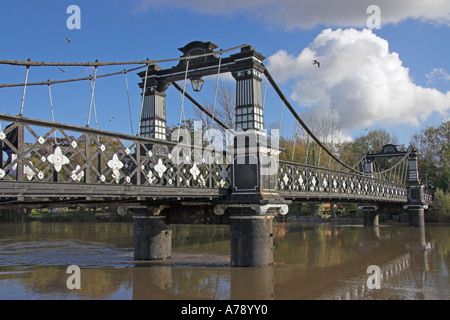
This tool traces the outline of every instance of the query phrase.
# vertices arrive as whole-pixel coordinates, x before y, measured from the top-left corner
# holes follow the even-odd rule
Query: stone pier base
[[[253,267],[273,264],[273,216],[259,215],[244,215],[242,216],[230,216],[231,242],[231,267]]]
[[[407,207],[408,217],[408,224],[409,226],[418,227],[423,227],[425,226],[424,213],[424,207],[422,206],[409,206]]]
[[[165,216],[156,216],[139,212],[134,214],[134,260],[163,260],[171,257],[172,251],[172,232],[169,227],[165,222]]]
[[[361,206],[357,207],[363,212],[363,225],[366,227],[376,226],[375,227],[379,226],[378,206],[372,206],[368,205],[366,206]]]

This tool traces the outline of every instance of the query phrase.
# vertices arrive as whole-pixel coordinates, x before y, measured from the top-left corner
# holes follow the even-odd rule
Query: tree
[[[350,153],[347,157],[359,160],[368,152],[373,153],[379,153],[384,145],[388,144],[392,144],[397,146],[397,148],[401,151],[405,149],[403,145],[399,145],[399,140],[397,136],[389,133],[384,129],[377,129],[369,131],[366,135],[362,135],[358,137],[352,142],[346,145],[349,150],[346,151]],[[400,160],[397,158],[381,158],[376,160],[377,166],[382,170],[388,169]]]
[[[445,192],[450,192],[450,121],[445,121],[437,127],[430,127],[428,126],[412,137],[410,145],[418,149],[419,171],[423,180],[441,189]]]
[[[427,215],[427,220],[438,221],[450,221],[450,193],[444,193],[439,187],[434,194],[434,200],[429,211]]]
[[[377,130],[372,130],[365,135],[357,137],[354,142],[353,149],[354,153],[362,155],[368,152],[374,152],[376,153],[381,151],[383,146],[387,144],[399,145],[399,141],[398,137],[389,133],[384,129],[375,129]]]
[[[229,128],[234,128],[235,118],[235,114],[236,98],[235,93],[230,84],[226,83],[222,83],[218,86],[216,106],[214,107],[214,102],[205,101],[202,106],[207,110],[223,123]],[[205,130],[215,127],[221,130],[225,130],[223,128],[215,124],[212,119],[197,108],[194,109],[194,114],[197,119],[202,121],[202,125]]]
[[[296,125],[294,135],[294,137],[288,140],[282,137],[280,140],[280,148],[285,151],[280,155],[280,159],[286,160],[335,169],[339,169],[339,164],[330,157],[309,135],[300,125]],[[349,138],[340,125],[337,115],[330,109],[320,112],[315,109],[311,109],[301,115],[302,119],[310,130],[331,153],[340,158],[340,146]]]

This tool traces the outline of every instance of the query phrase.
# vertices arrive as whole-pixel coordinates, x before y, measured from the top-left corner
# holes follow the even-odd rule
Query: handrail
[[[370,176],[357,174],[345,171],[341,171],[333,169],[321,167],[305,164],[293,162],[285,160],[281,160],[279,161],[280,167],[282,163],[283,164],[291,165],[296,166],[301,166],[309,168],[316,170],[320,170],[334,173],[339,174],[343,174],[348,175],[359,178],[366,178],[375,181],[375,182],[386,183],[390,184],[394,186],[399,186],[404,187],[405,185],[393,182],[371,177]]]

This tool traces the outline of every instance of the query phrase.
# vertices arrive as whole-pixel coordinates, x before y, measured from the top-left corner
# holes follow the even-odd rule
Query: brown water
[[[298,224],[274,224],[274,265],[258,268],[229,268],[229,226],[173,225],[173,258],[163,262],[133,262],[133,223],[49,223],[33,222],[28,223],[0,223],[0,299],[210,299],[426,299],[450,299],[450,226],[429,226],[421,229],[399,226],[383,226],[376,228],[323,224],[312,225]],[[81,290],[69,290],[65,284],[70,274],[66,273],[68,265],[79,265],[81,272]],[[366,272],[369,265],[378,265],[381,271],[381,289],[369,289],[367,283],[370,274]]]

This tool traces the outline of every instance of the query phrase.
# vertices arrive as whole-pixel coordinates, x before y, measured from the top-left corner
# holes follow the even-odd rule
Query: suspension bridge
[[[0,64],[26,69],[24,83],[0,84],[0,89],[15,87],[23,88],[19,115],[0,113],[0,208],[74,207],[107,205],[132,209],[135,220],[135,259],[165,259],[171,255],[170,223],[225,223],[231,225],[231,266],[253,266],[269,264],[273,261],[273,216],[287,214],[289,204],[299,202],[352,202],[360,204],[365,216],[365,225],[376,225],[378,206],[398,206],[409,212],[411,225],[424,226],[424,211],[432,201],[432,196],[422,181],[418,169],[417,150],[400,151],[393,145],[385,145],[382,150],[365,154],[358,164],[351,166],[341,161],[328,144],[321,141],[305,123],[285,96],[263,63],[266,58],[249,44],[221,51],[215,43],[194,41],[179,49],[184,54],[179,58],[120,62],[94,62],[72,63],[0,60]],[[90,128],[91,114],[96,118],[95,97],[95,84],[104,78],[125,75],[129,109],[130,107],[127,74],[139,70],[140,86],[142,93],[137,134],[126,134]],[[90,80],[91,95],[87,125],[82,126],[26,117],[24,113],[27,86],[47,86],[53,116],[52,87],[60,84]],[[281,115],[285,106],[296,121],[296,126],[307,139],[305,160],[301,162],[280,160],[283,150],[279,148],[277,138],[268,134],[264,127],[264,110],[268,108],[266,104],[266,92],[269,84],[282,103]],[[202,143],[203,133],[190,132],[180,126],[168,140],[166,112],[166,91],[171,85],[181,92],[180,125],[186,99],[214,122],[219,132],[227,137],[219,140],[216,130],[214,143]],[[216,115],[217,85],[222,73],[230,73],[236,82],[235,124],[231,129]],[[95,71],[93,76],[57,81],[28,82],[29,73],[35,68],[69,67],[92,67]],[[200,91],[205,76],[217,76],[214,106],[212,111],[201,105],[186,90],[188,80],[195,91]],[[132,65],[137,67],[106,74],[97,73],[102,67]],[[398,160],[389,168],[379,168],[377,161],[383,158]],[[178,64],[164,70],[158,64],[171,62]],[[313,152],[323,161],[311,162]]]

